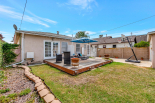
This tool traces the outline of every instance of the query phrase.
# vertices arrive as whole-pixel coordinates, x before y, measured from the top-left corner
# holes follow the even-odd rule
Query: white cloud
[[[33,16],[24,15],[23,20],[24,21],[36,24],[42,25],[46,27],[50,27],[47,23],[57,24],[56,23],[58,22],[45,18],[44,18],[37,16],[34,14],[30,12],[29,13]],[[6,15],[4,16],[16,19],[21,20],[22,16],[22,13],[15,12],[13,8],[6,6],[0,5],[0,11],[1,15]]]
[[[96,34],[96,32],[88,31],[84,32],[87,34],[88,32],[88,35],[95,34]]]
[[[104,30],[102,31],[100,32],[102,33],[106,32],[108,31]]]
[[[68,30],[64,32],[67,33],[68,33],[72,30],[68,29]]]
[[[94,5],[98,6],[98,2],[97,4],[96,0],[69,0],[69,3],[66,4],[71,5],[73,5],[78,6],[83,9],[92,9],[92,5],[96,4]]]

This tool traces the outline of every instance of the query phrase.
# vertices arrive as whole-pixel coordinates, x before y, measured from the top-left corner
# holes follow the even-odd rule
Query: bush
[[[149,42],[142,41],[138,43],[136,43],[135,42],[134,47],[149,47]]]
[[[19,96],[27,95],[27,94],[31,92],[32,91],[28,88],[29,89],[26,89],[20,92]]]
[[[16,48],[20,45],[14,44],[4,43],[2,47],[2,54],[3,52],[2,56],[3,60],[2,58],[2,67],[5,68],[5,66],[11,64],[9,63],[15,62],[15,59],[18,55],[14,53],[14,49],[18,49]]]

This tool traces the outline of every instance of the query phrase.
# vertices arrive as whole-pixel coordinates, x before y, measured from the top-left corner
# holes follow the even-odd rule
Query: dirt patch
[[[5,70],[6,72],[7,79],[5,80],[3,85],[5,86],[3,88],[1,85],[0,89],[4,89],[9,88],[10,90],[11,91],[1,94],[0,95],[1,97],[2,95],[6,96],[13,93],[20,93],[21,91],[27,89],[28,87],[31,91],[30,93],[24,96],[20,97],[18,96],[14,101],[14,103],[24,103],[31,98],[31,96],[34,92],[34,86],[35,84],[26,77],[25,77],[24,73],[24,69],[18,68],[11,68],[13,69],[9,69]],[[34,103],[39,103],[39,96],[36,96],[34,100],[36,102]]]

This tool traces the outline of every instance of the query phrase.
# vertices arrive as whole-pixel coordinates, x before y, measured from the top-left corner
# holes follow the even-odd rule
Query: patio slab
[[[137,66],[146,67],[151,67],[152,66],[152,62],[150,61],[145,61],[139,60],[142,62],[140,63],[135,63],[129,62],[125,62],[126,59],[123,59],[111,58],[112,59],[114,60],[112,61],[125,63],[132,64]]]
[[[105,61],[104,59],[100,58],[92,58],[94,59],[90,58],[86,60],[80,60],[79,62],[79,66],[75,66],[75,67],[70,64],[71,65],[66,65],[64,64],[64,60],[61,61],[63,62],[58,63],[57,64],[55,59],[48,60],[44,60],[44,63],[48,63],[47,64],[63,71],[67,73],[72,75],[76,75],[83,72],[90,70],[94,68],[98,68],[97,67],[113,62],[109,60],[110,61]]]

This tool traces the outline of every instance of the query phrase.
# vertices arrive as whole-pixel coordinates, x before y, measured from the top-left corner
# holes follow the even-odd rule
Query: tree
[[[11,64],[9,63],[15,62],[15,60],[18,55],[14,53],[14,50],[18,48],[16,47],[20,46],[18,44],[14,44],[4,43],[2,47],[2,67],[5,68],[5,66]]]
[[[76,33],[75,37],[77,38],[86,37],[90,37],[86,34],[89,34],[84,31],[80,31]]]

